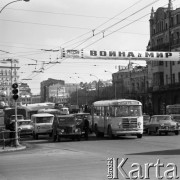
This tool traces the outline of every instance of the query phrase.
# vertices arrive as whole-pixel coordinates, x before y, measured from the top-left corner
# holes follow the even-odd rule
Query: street
[[[108,174],[107,159],[110,158],[119,158],[119,163],[122,158],[128,158],[126,164],[124,164],[123,168],[126,173],[135,168],[131,168],[133,163],[137,163],[142,166],[142,175],[145,175],[145,163],[157,163],[158,158],[165,166],[160,168],[160,174],[166,179],[164,171],[171,169],[166,167],[168,163],[174,163],[177,167],[177,175],[180,175],[180,164],[179,160],[180,154],[180,137],[173,134],[168,136],[162,135],[163,136],[151,135],[152,136],[144,135],[142,139],[138,139],[135,137],[121,137],[113,139],[109,139],[108,137],[97,139],[93,134],[87,142],[83,139],[80,141],[72,141],[68,139],[62,139],[62,142],[54,142],[47,136],[41,136],[38,140],[34,140],[30,137],[25,138],[21,141],[27,145],[27,149],[21,151],[1,153],[0,156],[0,180],[31,180],[29,179],[38,180],[58,180],[56,179],[65,180],[103,180],[108,179],[107,174]],[[157,179],[156,170],[154,167],[149,169],[149,178],[153,180]],[[126,179],[120,172],[118,175],[118,179]],[[174,178],[173,171],[167,175],[170,175]],[[134,175],[138,175],[137,171]]]

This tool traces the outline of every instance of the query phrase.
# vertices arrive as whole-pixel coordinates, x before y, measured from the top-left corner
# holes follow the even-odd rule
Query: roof
[[[41,113],[37,114],[34,114],[30,117],[50,117],[48,116],[54,117],[54,115],[47,113]]]
[[[103,106],[118,105],[141,105],[143,104],[139,101],[130,99],[117,99],[115,100],[107,100],[97,101],[92,104],[95,106]]]
[[[17,122],[29,122],[30,121],[31,123],[31,120],[29,119],[24,119],[20,120],[17,120]],[[13,122],[15,122],[15,120],[10,121]]]
[[[75,117],[75,114],[69,114],[67,115],[58,115],[55,117]]]

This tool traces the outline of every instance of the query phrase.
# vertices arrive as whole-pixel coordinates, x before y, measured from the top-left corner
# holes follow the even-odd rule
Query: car
[[[143,133],[147,133],[147,125],[149,124],[150,120],[150,115],[143,115]]]
[[[172,120],[178,123],[179,131],[180,129],[180,114],[170,114],[172,118]]]
[[[33,128],[32,121],[30,120],[19,120],[17,121],[18,125],[18,129],[20,134],[20,136],[27,135],[33,135]]]
[[[160,134],[165,133],[166,135],[170,132],[176,133],[174,134],[177,135],[179,134],[178,126],[177,122],[174,122],[171,117],[170,115],[154,115],[152,116],[151,117],[150,122],[146,125],[147,131],[147,132],[150,136],[151,133],[156,133],[158,135],[162,135]]]
[[[77,123],[75,114],[71,114],[67,115],[57,115],[54,120],[53,125],[53,133],[52,131],[53,137],[53,141],[56,142],[56,140],[61,141],[61,138],[69,138],[73,140],[78,139],[76,140],[80,140],[81,138],[81,133],[82,135],[81,129],[78,125],[78,121]]]
[[[33,128],[32,121],[31,120],[27,120],[21,119],[22,120],[17,120],[17,124],[18,130],[20,136],[29,135],[33,135]],[[12,120],[12,123],[15,123],[15,120]]]
[[[49,113],[40,113],[38,114],[34,114],[31,116],[31,120],[33,125],[33,137],[34,139],[38,139],[39,135],[43,135],[48,134],[50,138],[52,135],[52,126],[54,119],[54,115]]]

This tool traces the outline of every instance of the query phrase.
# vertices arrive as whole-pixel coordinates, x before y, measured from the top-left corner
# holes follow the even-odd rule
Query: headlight
[[[78,133],[79,131],[79,129],[75,129],[75,133]]]
[[[164,127],[164,124],[159,125],[162,127]]]
[[[59,130],[63,133],[64,133],[64,129]]]
[[[140,128],[142,123],[140,122],[137,123],[138,128]]]

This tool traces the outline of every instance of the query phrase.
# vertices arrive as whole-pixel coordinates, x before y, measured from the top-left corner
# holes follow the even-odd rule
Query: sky
[[[28,83],[34,95],[40,93],[40,82],[49,78],[64,80],[67,83],[91,82],[98,79],[105,80],[112,79],[112,73],[117,72],[119,66],[125,66],[130,62],[126,60],[72,59],[62,59],[60,49],[65,48],[65,49],[106,50],[131,51],[145,51],[149,41],[149,20],[152,7],[156,10],[160,7],[167,7],[168,0],[83,0],[30,0],[29,2],[21,1],[12,3],[5,7],[0,14],[0,60],[11,58],[19,60],[19,68],[20,82]],[[0,10],[13,0],[0,0]],[[173,0],[173,9],[180,7],[180,0]],[[135,63],[143,66],[146,65],[146,61],[136,61]],[[43,69],[42,73],[39,69]],[[52,62],[59,62],[53,64]]]

